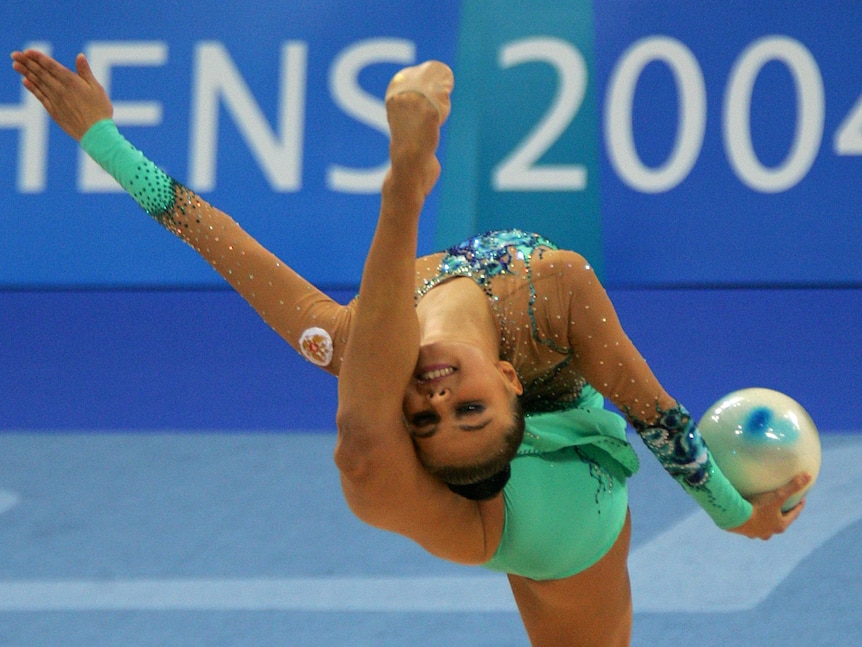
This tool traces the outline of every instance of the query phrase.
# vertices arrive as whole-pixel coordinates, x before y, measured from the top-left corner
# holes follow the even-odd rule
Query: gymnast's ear
[[[510,386],[517,395],[522,395],[523,391],[523,387],[521,383],[516,370],[510,362],[503,360],[499,360],[497,363],[497,367],[504,379]]]

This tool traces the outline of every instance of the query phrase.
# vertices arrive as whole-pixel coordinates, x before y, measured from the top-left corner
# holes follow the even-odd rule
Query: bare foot
[[[404,92],[415,92],[423,96],[432,104],[438,115],[440,126],[444,123],[450,113],[450,96],[454,86],[454,76],[452,70],[446,65],[438,61],[431,60],[419,65],[402,69],[391,80],[386,93],[386,100]]]
[[[391,137],[390,145],[391,175],[403,183],[415,183],[421,189],[423,197],[431,191],[440,174],[440,165],[435,155],[439,139],[440,127],[448,116],[450,109],[449,97],[454,83],[452,72],[446,65],[436,61],[430,61],[421,65],[404,69],[393,77],[386,94],[386,105]]]

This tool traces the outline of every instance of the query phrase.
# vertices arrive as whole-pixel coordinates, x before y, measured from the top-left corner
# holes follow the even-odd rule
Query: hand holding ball
[[[807,472],[812,477],[807,487],[786,502],[784,510],[790,510],[800,502],[816,480],[821,464],[821,448],[818,431],[810,416],[801,405],[785,394],[765,388],[749,388],[733,392],[722,398],[710,408],[699,423],[699,428],[718,466],[742,496],[746,497],[774,490],[786,484],[798,473]]]

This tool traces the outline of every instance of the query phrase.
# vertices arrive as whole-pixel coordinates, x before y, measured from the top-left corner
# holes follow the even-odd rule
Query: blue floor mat
[[[405,539],[360,524],[342,502],[332,455],[334,435],[325,433],[123,433],[3,433],[0,441],[0,645],[43,646],[231,645],[350,646],[454,645],[523,646],[528,645],[504,577],[436,560]],[[804,646],[845,644],[862,629],[862,558],[857,543],[862,524],[862,435],[823,434],[824,468],[804,514],[788,533],[770,542],[754,542],[717,530],[633,438],[644,465],[630,486],[634,526],[631,566],[636,613],[633,645],[648,647],[683,644]]]

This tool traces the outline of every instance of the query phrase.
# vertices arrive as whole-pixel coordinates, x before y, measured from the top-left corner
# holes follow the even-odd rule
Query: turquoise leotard
[[[512,475],[503,492],[506,516],[503,534],[495,555],[484,566],[490,569],[520,575],[539,580],[563,578],[585,570],[599,560],[613,545],[623,527],[628,507],[626,479],[638,469],[638,458],[626,440],[625,422],[620,416],[603,408],[603,397],[586,386],[577,407],[554,413],[547,413],[528,417],[524,442],[511,466]]]

